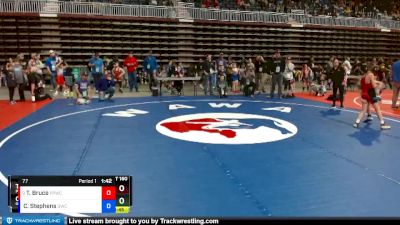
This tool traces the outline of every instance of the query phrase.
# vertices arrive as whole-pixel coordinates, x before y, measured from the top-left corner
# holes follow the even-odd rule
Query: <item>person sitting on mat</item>
[[[40,81],[35,84],[34,94],[36,103],[38,101],[42,101],[48,99],[52,100],[51,99],[53,98],[49,95],[51,94],[46,93],[44,87],[44,82],[41,78],[41,76],[37,75],[35,76],[39,76],[36,79],[36,80]]]
[[[106,95],[108,95],[106,100],[110,100],[114,94],[115,92],[115,82],[110,73],[107,73],[105,78],[100,79],[99,84],[99,101],[103,101],[106,99]]]
[[[380,121],[380,126],[382,130],[388,129],[392,128],[389,125],[385,124],[380,107],[378,98],[376,98],[376,93],[375,89],[378,87],[382,87],[383,85],[384,84],[376,80],[372,71],[372,69],[368,69],[368,70],[365,75],[364,74],[360,81],[361,87],[361,95],[362,109],[359,114],[354,124],[352,125],[356,128],[359,128],[360,121],[364,118],[365,114],[368,110],[369,106],[371,105],[373,106],[378,117]]]
[[[79,104],[88,104],[91,102],[92,96],[92,92],[90,87],[90,83],[88,79],[88,75],[85,73],[83,73],[80,80],[76,82],[75,87],[76,97],[77,95],[76,103]]]

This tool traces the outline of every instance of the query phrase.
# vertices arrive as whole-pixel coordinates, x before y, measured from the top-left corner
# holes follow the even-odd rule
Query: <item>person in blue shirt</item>
[[[105,78],[100,79],[99,84],[99,101],[104,101],[106,97],[104,96],[108,95],[107,100],[110,100],[114,94],[115,92],[115,82],[111,75],[111,73],[107,73]]]
[[[51,84],[54,90],[56,87],[56,74],[57,76],[56,67],[57,61],[55,53],[53,50],[50,50],[49,53],[49,57],[46,59],[45,64],[47,68],[51,75]]]
[[[151,49],[149,52],[149,55],[144,59],[143,63],[143,67],[145,72],[149,77],[149,85],[150,91],[152,86],[156,85],[155,83],[157,74],[157,70],[158,66],[157,60],[153,54]]]
[[[392,84],[393,88],[392,103],[392,108],[394,109],[398,109],[399,107],[397,104],[398,96],[399,98],[400,84],[400,60],[398,60],[393,64],[392,69]]]
[[[98,91],[99,80],[103,78],[104,70],[104,63],[102,59],[101,60],[100,55],[99,53],[95,53],[95,55],[90,61],[88,65],[91,69],[91,73],[93,78],[96,91]]]

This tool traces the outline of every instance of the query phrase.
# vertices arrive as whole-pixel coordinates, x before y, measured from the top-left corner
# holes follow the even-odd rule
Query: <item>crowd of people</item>
[[[165,6],[173,6],[172,0],[63,0],[66,1],[85,2],[91,2],[104,3],[119,4],[138,5],[146,5]]]
[[[197,7],[216,9],[242,10],[249,11],[262,11],[284,13],[290,13],[296,10],[301,11],[306,14],[317,16],[321,15],[328,16],[340,16],[366,18],[389,18],[397,20],[400,20],[400,4],[398,1],[382,0],[378,1],[370,0],[182,0],[183,2],[192,3]],[[164,6],[174,6],[173,1],[171,0],[72,0],[70,1],[91,2],[95,2],[121,4],[145,5]]]
[[[90,103],[94,95],[98,95],[99,101],[110,100],[114,96],[117,89],[121,94],[126,86],[130,92],[139,90],[139,84],[148,84],[151,91],[160,86],[157,77],[176,77],[195,76],[200,77],[200,86],[203,90],[205,95],[216,95],[221,98],[233,95],[240,94],[253,97],[257,94],[265,94],[271,98],[294,98],[297,90],[319,96],[325,96],[328,90],[332,90],[332,95],[328,96],[332,103],[332,107],[336,107],[336,103],[339,102],[339,107],[344,108],[344,97],[348,86],[355,85],[360,85],[365,99],[365,108],[369,113],[369,104],[379,113],[379,105],[375,104],[379,102],[382,89],[388,88],[393,89],[393,99],[392,109],[400,107],[396,104],[400,88],[399,76],[400,72],[400,65],[382,58],[364,59],[356,59],[352,60],[348,57],[339,58],[333,56],[323,64],[317,64],[312,56],[304,65],[295,65],[290,56],[283,57],[277,48],[272,56],[266,56],[258,55],[253,58],[242,57],[235,61],[230,55],[226,58],[222,52],[215,60],[210,53],[196,63],[185,69],[181,62],[176,63],[172,59],[166,66],[160,66],[155,55],[150,51],[144,59],[141,68],[133,52],[129,52],[123,61],[115,57],[111,59],[101,57],[100,53],[95,53],[87,65],[88,72],[82,72],[79,78],[73,76],[71,66],[51,49],[46,60],[42,61],[40,54],[33,53],[28,61],[22,54],[17,55],[14,59],[10,58],[8,62],[2,68],[2,73],[8,87],[10,104],[15,104],[14,95],[15,89],[18,89],[20,100],[25,101],[24,91],[29,91],[32,103],[62,95],[68,98],[75,98],[77,104],[86,104]],[[183,80],[176,80],[162,84],[172,94],[176,91],[177,95],[182,95],[183,85]],[[45,93],[44,69],[50,74],[50,84],[52,88],[53,94]],[[269,95],[266,94],[269,85]],[[358,127],[359,118],[355,126]],[[300,89],[295,86],[301,85]],[[392,68],[393,64],[397,68]]]
[[[241,10],[259,10],[271,12],[288,13],[292,12],[294,10],[302,10],[304,13],[316,16],[320,15],[335,16],[359,17],[368,18],[374,18],[391,17],[394,19],[399,19],[400,11],[400,4],[396,1],[383,0],[379,1],[368,0],[364,1],[358,0],[302,0],[304,1],[296,0],[198,0],[194,2],[196,6],[206,8]],[[187,2],[193,2],[193,0],[187,0]]]

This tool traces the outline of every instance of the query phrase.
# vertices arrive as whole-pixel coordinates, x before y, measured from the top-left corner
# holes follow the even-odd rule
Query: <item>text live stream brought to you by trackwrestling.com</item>
[[[0,217],[0,225],[5,225],[9,224],[15,225],[22,224],[27,225],[40,224],[63,225],[99,225],[103,224],[120,225],[153,225],[176,224],[183,224],[206,225],[221,224],[222,221],[220,219],[210,218],[174,218],[154,217],[150,218],[148,217],[144,218],[130,217],[75,217],[53,216],[41,216],[19,215],[17,216],[12,216]]]

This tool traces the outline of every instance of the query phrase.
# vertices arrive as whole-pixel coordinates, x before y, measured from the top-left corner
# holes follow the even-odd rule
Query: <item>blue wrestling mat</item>
[[[90,105],[79,106],[72,104],[71,100],[56,100],[4,130],[0,134],[0,169],[1,173],[0,200],[0,215],[10,215],[7,205],[7,175],[131,175],[133,179],[133,204],[130,216],[186,216],[247,217],[336,216],[400,216],[400,125],[398,120],[387,117],[387,122],[392,126],[392,130],[380,131],[377,119],[356,129],[351,126],[358,112],[350,110],[334,110],[323,104],[301,99],[271,100],[264,98],[248,98],[236,96],[223,99],[208,97],[117,98],[112,102],[94,102]]]

